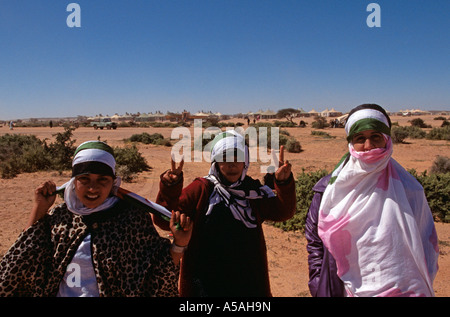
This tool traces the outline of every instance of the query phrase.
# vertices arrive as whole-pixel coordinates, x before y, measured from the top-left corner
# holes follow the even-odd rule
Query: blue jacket
[[[305,228],[305,235],[307,240],[307,244],[309,271],[309,285],[310,292],[313,297],[344,297],[345,291],[343,283],[337,274],[337,269],[335,260],[329,251],[324,247],[323,243],[318,234],[318,217],[321,200],[326,187],[332,175],[327,175],[318,181],[313,188],[314,194],[307,216]]]

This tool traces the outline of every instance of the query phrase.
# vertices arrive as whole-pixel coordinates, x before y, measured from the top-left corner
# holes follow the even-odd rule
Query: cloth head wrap
[[[210,196],[208,209],[206,215],[210,215],[213,210],[214,206],[222,202],[229,208],[233,216],[236,220],[241,221],[247,228],[256,228],[257,224],[256,217],[250,206],[249,199],[257,199],[273,197],[275,196],[271,188],[267,186],[253,186],[246,189],[246,176],[249,166],[249,150],[247,145],[245,145],[245,140],[243,136],[234,130],[230,130],[217,135],[213,142],[213,146],[211,152],[211,167],[209,173],[205,178],[214,183],[214,189]],[[240,179],[234,183],[229,185],[224,184],[218,166],[218,162],[226,162],[233,161],[236,154],[238,162],[244,162],[244,168]]]
[[[105,143],[100,141],[87,141],[78,146],[75,152],[72,164],[72,179],[62,186],[65,187],[64,194],[64,200],[69,210],[74,213],[80,215],[87,215],[110,208],[120,199],[111,194],[103,203],[95,208],[86,208],[77,196],[75,190],[75,177],[82,174],[97,174],[109,176],[114,178],[112,193],[114,193],[120,185],[121,181],[120,177],[115,177],[115,162],[113,149]]]
[[[87,141],[78,146],[75,152],[72,164],[72,177],[82,174],[88,174],[88,173],[104,175],[115,177],[115,168],[116,162],[115,162],[113,149],[105,143],[100,141]]]
[[[319,210],[318,229],[319,236],[336,261],[337,274],[344,283],[347,295],[352,296],[434,296],[432,283],[437,271],[437,259],[438,255],[437,238],[433,220],[423,189],[416,179],[392,158],[392,141],[389,136],[385,137],[387,141],[385,148],[378,148],[363,152],[356,152],[350,142],[349,151],[332,174],[330,183],[323,194]],[[384,112],[372,107],[356,107],[349,115],[346,126],[349,141],[354,134],[371,128],[388,136],[390,124],[390,120]]]
[[[216,162],[231,162],[235,160],[235,157],[237,162],[244,162],[244,168],[243,172],[241,176],[241,181],[245,178],[249,165],[249,151],[248,147],[245,143],[245,140],[243,136],[234,130],[230,130],[220,134],[216,136],[213,142],[211,150],[211,160],[212,164],[211,168],[216,168]]]

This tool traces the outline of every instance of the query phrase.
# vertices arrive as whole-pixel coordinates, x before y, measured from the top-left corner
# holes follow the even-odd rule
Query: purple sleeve
[[[309,280],[308,284],[312,297],[336,297],[343,296],[345,291],[344,286],[337,274],[337,269],[335,261],[330,252],[324,247],[323,243],[318,234],[318,220],[319,210],[323,193],[332,175],[328,175],[324,177],[313,187],[314,195],[308,211],[305,227],[305,236],[307,240],[307,244],[309,271]]]
[[[308,285],[312,296],[317,296],[317,292],[319,287],[321,270],[323,259],[324,251],[322,242],[318,234],[317,226],[318,222],[318,213],[322,197],[322,193],[316,192],[313,197],[307,216],[305,227],[305,236],[307,240],[308,263],[309,267],[309,280]]]

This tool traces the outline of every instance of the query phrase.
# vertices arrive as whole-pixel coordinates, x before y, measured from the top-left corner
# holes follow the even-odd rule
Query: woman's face
[[[244,169],[245,163],[243,162],[217,162],[220,171],[222,175],[228,182],[233,183],[234,183],[239,180],[241,176]]]
[[[78,198],[83,203],[85,207],[93,209],[97,207],[103,203],[109,196],[111,192],[113,185],[114,180],[111,176],[107,176],[98,174],[83,174],[75,177],[75,191]]]
[[[354,135],[352,139],[352,143],[355,150],[359,152],[363,152],[371,150],[377,148],[382,148],[386,147],[386,142],[382,134],[383,133],[378,132],[374,130],[366,130],[361,132]]]

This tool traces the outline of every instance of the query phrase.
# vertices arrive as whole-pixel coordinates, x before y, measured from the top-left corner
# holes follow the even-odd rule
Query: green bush
[[[420,139],[425,138],[427,133],[417,126],[396,126],[391,129],[391,136],[394,143],[403,143],[405,138]]]
[[[404,127],[397,126],[393,126],[391,130],[391,138],[393,143],[403,143],[404,141],[408,136],[408,132],[406,128]]]
[[[410,170],[408,170],[419,182],[423,186],[424,190],[429,206],[434,217],[441,221],[450,222],[450,173],[435,173],[428,175],[426,170],[421,174],[419,174],[413,169]]]
[[[71,139],[73,132],[76,128],[65,127],[64,132],[60,133],[54,134],[56,140],[47,146],[46,140],[42,141],[33,135],[5,135],[0,138],[0,173],[2,178],[12,178],[21,173],[30,172],[34,172],[42,170],[56,170],[60,172],[71,168],[72,157],[75,150],[73,145],[75,141]]]
[[[12,178],[21,173],[52,169],[56,170],[60,172],[66,169],[70,169],[72,157],[75,149],[73,145],[75,141],[71,140],[72,134],[74,128],[66,127],[64,132],[55,134],[56,138],[55,142],[51,143],[47,145],[46,140],[42,141],[33,135],[12,135],[6,134],[0,138],[0,172],[2,178]]]
[[[51,168],[61,172],[64,170],[71,169],[72,165],[72,161],[73,155],[76,149],[75,144],[76,140],[72,140],[73,131],[77,128],[65,127],[63,133],[57,133],[52,135],[56,137],[56,141],[52,143],[48,146],[49,147],[45,146],[45,151],[48,152],[52,160]]]
[[[312,128],[317,129],[323,129],[327,127],[329,127],[329,123],[327,122],[326,118],[322,117],[317,117],[312,123]]]
[[[291,153],[300,153],[302,150],[301,146],[299,141],[298,141],[294,138],[289,138],[285,146],[287,151]]]
[[[413,126],[421,128],[431,128],[431,125],[427,125],[423,120],[424,119],[419,118],[415,118],[415,119],[408,121],[412,124],[410,125]]]
[[[75,141],[71,139],[74,128],[66,127],[64,132],[55,134],[56,138],[55,142],[48,145],[45,141],[42,141],[33,135],[11,135],[7,134],[0,137],[0,176],[3,178],[12,178],[21,173],[30,172],[34,172],[42,170],[58,170],[56,171],[70,170],[73,156],[76,148],[74,145]],[[117,147],[114,149],[117,166],[116,167],[117,174],[127,181],[131,180],[134,174],[150,169],[145,159],[138,150],[135,145],[129,147],[121,148]]]
[[[450,141],[450,125],[446,125],[442,127],[436,127],[431,130],[426,136],[427,139],[436,140],[445,140]]]
[[[414,126],[409,126],[411,127],[406,127],[408,133],[408,137],[414,139],[421,139],[426,137],[426,132],[421,129],[420,127]]]
[[[311,135],[315,136],[319,136],[325,138],[336,138],[336,136],[332,136],[328,133],[323,131],[311,131]]]
[[[114,151],[116,162],[116,169],[117,175],[121,177],[125,181],[131,181],[134,175],[135,174],[144,171],[150,170],[150,166],[148,165],[146,160],[138,150],[136,146],[132,145],[127,147],[122,148],[118,147],[114,147]]]
[[[296,188],[297,210],[294,216],[290,219],[286,221],[282,222],[277,222],[273,223],[274,226],[282,229],[285,231],[298,231],[304,232],[304,227],[306,220],[307,213],[312,200],[314,194],[312,190],[313,187],[320,179],[328,174],[328,172],[324,170],[320,170],[307,173],[303,172],[297,177],[296,182]]]
[[[148,134],[150,133],[145,132],[144,133],[138,134],[133,134],[130,138],[123,140],[126,142],[138,142],[146,144],[162,145],[167,146],[171,146],[171,145],[170,141],[164,138],[162,134],[158,133]]]
[[[23,172],[30,172],[47,169],[51,167],[51,157],[45,150],[45,143],[33,135],[6,134],[0,137],[0,173],[2,178],[12,178]]]
[[[273,124],[274,126],[279,127],[296,127],[299,126],[295,123],[290,121],[281,121],[275,120]]]

